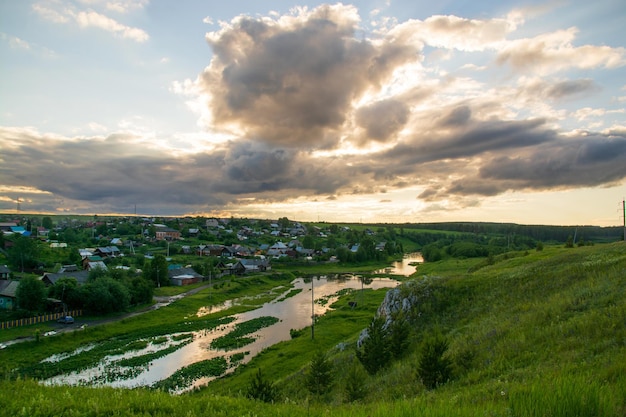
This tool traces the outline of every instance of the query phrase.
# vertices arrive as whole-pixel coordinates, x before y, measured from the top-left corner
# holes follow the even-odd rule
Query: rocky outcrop
[[[388,329],[396,318],[400,317],[406,319],[420,315],[414,314],[421,300],[431,295],[430,289],[432,281],[437,278],[424,276],[421,280],[406,282],[387,292],[383,301],[377,310],[376,317],[385,317],[384,329]],[[362,343],[368,336],[368,330],[364,329],[361,333],[357,342],[357,346],[360,347]]]

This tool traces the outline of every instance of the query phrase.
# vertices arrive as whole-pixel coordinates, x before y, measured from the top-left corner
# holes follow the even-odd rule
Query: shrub
[[[418,376],[426,388],[433,389],[447,382],[451,376],[452,365],[451,361],[445,354],[448,348],[448,342],[439,334],[436,334],[426,339],[423,344],[421,351],[421,356],[417,368]]]
[[[247,393],[247,397],[252,399],[259,400],[265,402],[270,403],[275,401],[277,397],[277,390],[272,382],[267,380],[264,378],[260,368],[257,371],[257,372],[253,378],[250,382],[248,386]]]
[[[310,392],[315,395],[321,395],[326,393],[332,385],[333,381],[333,372],[332,365],[325,355],[322,351],[318,351],[314,356],[310,364],[306,380],[307,380],[307,387]]]

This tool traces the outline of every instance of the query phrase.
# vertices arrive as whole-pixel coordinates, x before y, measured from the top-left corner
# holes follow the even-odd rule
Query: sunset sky
[[[622,224],[621,202],[626,195],[626,10],[625,1],[467,1],[377,0],[336,3],[284,1],[134,0],[0,0],[0,212],[15,213],[19,199],[22,212],[87,214],[196,215],[340,222],[405,222],[486,221],[531,224],[586,224],[606,226]]]

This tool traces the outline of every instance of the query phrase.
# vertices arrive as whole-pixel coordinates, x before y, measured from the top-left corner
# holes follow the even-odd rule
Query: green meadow
[[[421,265],[401,291],[419,301],[405,315],[411,326],[408,346],[404,354],[373,375],[366,373],[356,358],[356,344],[360,331],[368,326],[384,297],[386,290],[347,291],[333,306],[333,310],[317,320],[315,328],[294,329],[291,340],[273,345],[230,374],[212,381],[205,387],[176,396],[156,388],[124,389],[40,385],[27,370],[36,368],[39,362],[52,354],[71,351],[87,343],[127,339],[129,344],[120,349],[131,349],[141,337],[157,338],[172,332],[181,321],[196,322],[198,328],[210,325],[205,321],[222,319],[288,292],[293,273],[227,281],[150,313],[82,331],[8,347],[0,352],[1,373],[0,398],[4,415],[21,416],[361,416],[626,416],[626,244],[620,242],[570,248],[546,245],[542,251],[509,252],[487,258],[449,259]],[[444,356],[452,368],[449,379],[432,389],[426,388],[416,370],[424,351],[423,342],[436,334],[448,341]],[[331,383],[324,393],[311,394],[307,380],[315,353],[324,352],[331,366]],[[266,403],[245,397],[251,381],[260,368],[277,395],[273,403]],[[200,307],[243,296],[256,296],[233,308],[202,317],[193,316]],[[197,365],[186,375],[176,375],[180,380],[205,373],[212,375],[224,365],[224,361]],[[347,393],[356,383],[364,394],[356,400]]]

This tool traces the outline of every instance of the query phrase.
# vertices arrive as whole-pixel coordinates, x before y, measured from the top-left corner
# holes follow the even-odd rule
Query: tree
[[[366,397],[367,393],[365,382],[367,375],[362,366],[357,362],[353,361],[346,375],[344,382],[344,393],[347,401],[352,402],[361,400]]]
[[[144,277],[148,280],[153,282],[155,286],[159,287],[163,286],[167,286],[170,284],[168,274],[168,268],[167,261],[163,255],[160,254],[155,256],[149,264],[148,267],[144,269]]]
[[[72,277],[62,277],[57,280],[53,286],[48,289],[48,296],[62,301],[69,309],[82,308],[83,304],[80,290],[76,279]]]
[[[108,271],[104,268],[99,266],[90,270],[88,274],[88,281],[95,281],[108,275]]]
[[[125,311],[129,305],[131,296],[128,290],[123,284],[108,277],[103,277],[95,281],[89,282],[81,287],[82,296],[85,302],[85,308],[96,314],[105,314],[113,312]]]
[[[21,279],[16,290],[16,297],[18,306],[23,309],[33,312],[38,312],[43,310],[45,306],[46,296],[46,289],[44,283],[36,278],[31,276],[26,276]]]
[[[408,348],[410,343],[409,337],[411,329],[408,322],[400,315],[395,318],[390,327],[389,336],[389,348],[391,355],[394,359],[398,359],[402,357]]]
[[[130,282],[129,288],[130,296],[130,303],[134,305],[147,303],[151,302],[153,297],[154,287],[152,283],[143,278],[139,277],[134,277]]]
[[[312,249],[315,247],[315,243],[314,238],[310,235],[306,235],[303,239],[302,246],[306,249]]]
[[[324,352],[317,351],[310,363],[309,370],[306,379],[307,383],[307,387],[312,394],[317,395],[321,395],[326,393],[332,385],[333,381],[333,371],[331,362],[327,358]]]
[[[252,399],[259,400],[265,402],[270,403],[275,401],[277,397],[277,391],[275,387],[271,381],[266,380],[263,376],[260,368],[258,368],[257,372],[253,378],[250,382],[248,386],[247,393],[247,397]]]
[[[452,371],[452,362],[445,354],[448,348],[448,342],[440,334],[436,333],[428,338],[422,343],[421,356],[417,368],[418,377],[428,389],[433,389],[445,383],[450,379]]]
[[[48,230],[52,229],[53,227],[53,223],[51,218],[47,216],[42,218],[42,227],[43,227]]]
[[[389,363],[391,356],[386,339],[387,333],[384,327],[385,319],[379,316],[372,320],[367,330],[367,336],[363,341],[361,347],[357,350],[356,355],[359,360],[369,374],[373,375],[383,368]]]
[[[39,249],[35,241],[27,237],[17,236],[14,241],[12,247],[9,252],[9,260],[13,266],[24,271],[25,268],[34,268],[37,264],[37,258],[39,253]]]

